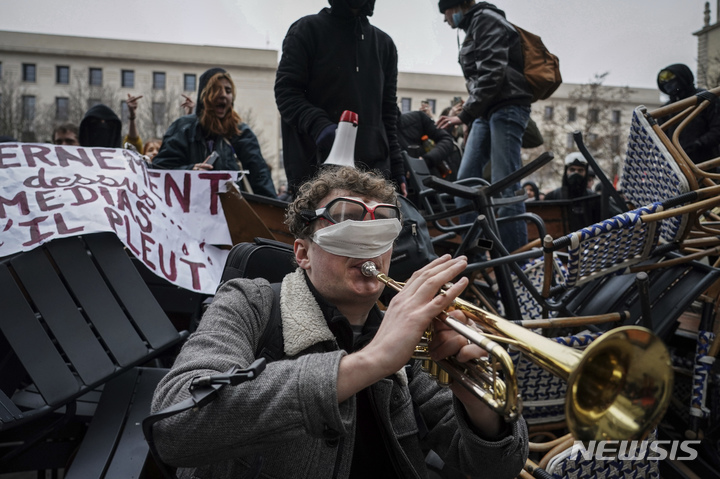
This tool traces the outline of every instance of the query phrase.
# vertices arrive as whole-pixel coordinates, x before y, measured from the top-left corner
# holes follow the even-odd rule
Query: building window
[[[546,106],[544,110],[544,114],[543,119],[546,121],[551,121],[553,120],[554,112],[554,107],[550,106]]]
[[[164,102],[152,102],[152,115],[153,123],[157,125],[163,124],[165,119],[166,106]]]
[[[575,122],[577,119],[577,111],[576,107],[568,107],[567,112],[567,121],[570,122]]]
[[[436,100],[434,99],[427,99],[428,104],[431,112],[434,114],[436,113]]]
[[[620,146],[620,136],[618,135],[615,135],[611,136],[611,151],[615,154],[619,154]]]
[[[591,145],[597,142],[599,137],[598,136],[598,135],[593,133],[589,133],[588,136],[588,141]]]
[[[121,86],[124,88],[134,88],[134,70],[121,70]]]
[[[121,121],[123,124],[127,122],[128,122],[129,112],[128,106],[127,105],[127,101],[121,101],[121,106],[120,110],[121,114]]]
[[[23,82],[36,83],[36,64],[22,64]]]
[[[620,124],[621,120],[621,111],[619,110],[613,110],[612,113],[612,123],[615,124]]]
[[[70,66],[56,66],[56,83],[65,85],[69,84],[70,72]]]
[[[102,103],[101,99],[93,98],[91,98],[87,100],[88,109],[89,109],[97,105],[102,104]]]
[[[102,68],[89,68],[89,85],[94,86],[102,86],[103,80]]]
[[[22,95],[22,119],[24,123],[24,130],[31,130],[31,126],[35,119],[36,105],[36,97],[29,95]]]
[[[153,84],[152,88],[158,90],[164,90],[166,87],[166,76],[165,72],[153,72]]]
[[[410,98],[402,98],[401,101],[401,111],[402,113],[409,112],[411,111],[412,103],[412,99]]]
[[[597,123],[599,120],[600,110],[596,108],[593,108],[588,110],[588,121],[591,123]]]
[[[554,145],[556,135],[554,130],[546,130],[542,132],[542,134],[545,145],[549,145],[549,147],[553,147],[551,146]]]
[[[0,79],[2,79],[2,62],[0,62]]]
[[[55,119],[61,121],[67,121],[69,117],[69,98],[65,97],[56,97],[55,102],[56,111],[55,114]]]
[[[184,91],[195,91],[196,89],[196,75],[194,74],[184,74]]]
[[[573,133],[567,133],[566,138],[566,148],[570,149],[574,147],[574,138]]]

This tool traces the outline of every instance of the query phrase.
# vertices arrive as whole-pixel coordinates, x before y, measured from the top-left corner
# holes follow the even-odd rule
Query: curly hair
[[[234,111],[233,107],[236,96],[236,89],[233,81],[229,74],[220,72],[211,77],[201,94],[201,99],[203,103],[203,108],[200,120],[200,123],[205,130],[213,134],[221,135],[227,138],[240,134],[238,126],[242,121],[238,113]],[[222,87],[219,83],[221,79],[226,79],[230,84],[232,88],[232,100],[230,111],[221,119],[216,116],[214,111],[213,104],[220,92]]]
[[[295,199],[289,206],[286,213],[285,222],[292,234],[297,238],[302,239],[309,238],[314,230],[313,225],[307,222],[301,213],[308,210],[314,211],[321,206],[320,202],[333,191],[344,191],[352,195],[371,198],[379,202],[398,205],[398,201],[394,186],[378,172],[374,171],[369,172],[361,171],[351,167],[325,167],[312,179],[301,185]]]

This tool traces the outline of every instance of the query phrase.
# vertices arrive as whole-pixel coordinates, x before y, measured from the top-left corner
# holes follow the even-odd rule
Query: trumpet
[[[429,369],[440,368],[508,421],[516,420],[522,412],[515,369],[508,353],[500,343],[514,347],[539,366],[567,381],[567,394],[565,400],[565,413],[568,429],[576,439],[585,442],[593,440],[636,440],[644,438],[661,420],[670,401],[673,379],[673,372],[669,353],[662,340],[645,328],[634,326],[619,327],[606,332],[596,339],[583,351],[562,345],[503,318],[488,312],[460,298],[456,298],[448,309],[436,318],[488,352],[488,358],[463,364],[453,358],[443,359]],[[361,266],[363,274],[377,279],[389,287],[399,292],[404,286],[378,271],[374,262],[368,261]],[[460,310],[473,321],[476,329],[446,314],[453,310]],[[416,357],[428,360],[427,345],[432,337],[424,337],[416,351]],[[438,374],[442,383],[444,374]]]

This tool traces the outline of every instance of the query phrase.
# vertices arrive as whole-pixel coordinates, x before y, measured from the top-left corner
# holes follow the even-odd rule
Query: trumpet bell
[[[565,404],[567,425],[577,440],[581,441],[623,439],[643,439],[662,418],[669,403],[673,381],[673,372],[669,353],[662,340],[644,327],[626,326],[606,332],[592,343],[581,356],[578,364],[573,368],[568,380],[568,391]]]

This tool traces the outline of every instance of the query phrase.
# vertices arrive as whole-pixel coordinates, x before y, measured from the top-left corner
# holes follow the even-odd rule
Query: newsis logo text
[[[575,441],[570,454],[570,459],[576,461],[579,457],[586,460],[650,460],[659,461],[667,459],[682,461],[690,461],[696,459],[699,454],[693,446],[700,444],[701,440],[683,440],[626,441],[611,440],[607,441],[589,441],[587,449],[581,441]]]

